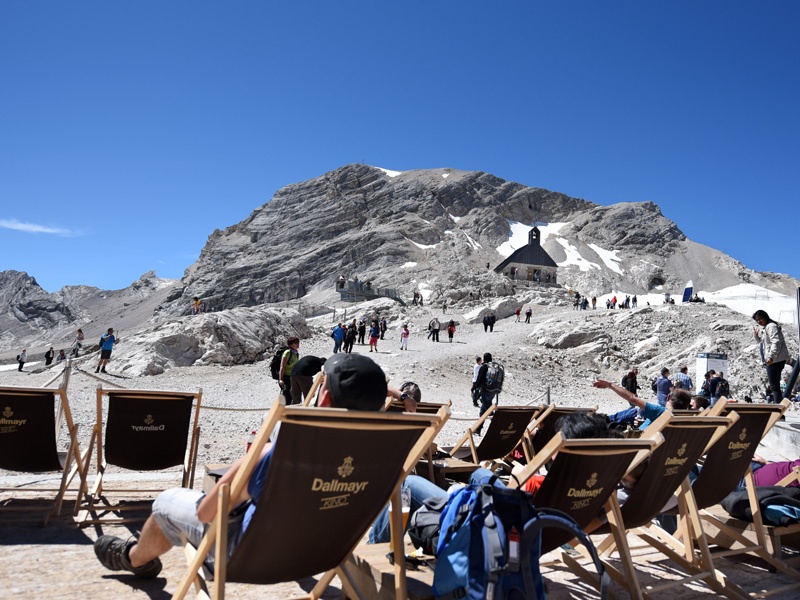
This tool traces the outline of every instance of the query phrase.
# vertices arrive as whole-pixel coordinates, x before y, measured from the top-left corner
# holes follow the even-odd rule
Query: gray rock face
[[[160,317],[187,314],[192,296],[200,296],[212,310],[287,301],[327,288],[332,302],[334,280],[340,275],[374,281],[375,286],[397,288],[409,298],[420,281],[436,289],[436,296],[455,300],[478,288],[499,296],[514,294],[514,284],[502,277],[487,276],[486,264],[493,267],[504,258],[495,250],[509,238],[509,222],[567,223],[557,235],[546,238],[544,247],[558,263],[567,261],[566,246],[574,248],[592,265],[559,267],[559,281],[565,286],[598,295],[619,288],[641,293],[661,287],[681,290],[689,278],[700,288],[712,291],[744,281],[789,291],[788,278],[756,273],[722,253],[688,240],[675,223],[665,218],[653,202],[630,203],[602,206],[539,188],[530,188],[483,173],[443,169],[408,171],[395,176],[365,165],[349,165],[314,179],[285,187],[239,224],[212,233],[196,264],[185,273],[182,290],[176,290],[158,310]],[[616,252],[617,264],[609,266],[601,253]]]
[[[111,370],[128,376],[147,375],[157,375],[173,367],[214,364],[219,365],[247,364],[262,360],[289,336],[308,337],[310,332],[302,316],[295,310],[259,307],[252,309],[241,308],[168,320],[120,341],[112,354]]]

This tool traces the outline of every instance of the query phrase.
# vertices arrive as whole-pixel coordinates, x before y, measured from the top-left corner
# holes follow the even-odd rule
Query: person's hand
[[[767,365],[771,365],[773,362],[772,358],[771,357],[767,358],[766,361],[765,361]]]
[[[592,385],[594,387],[601,389],[607,389],[611,387],[611,382],[603,380],[597,379],[599,380],[594,381]]]
[[[284,388],[285,387],[285,383],[282,379],[280,380],[279,381],[279,386],[280,388]]]

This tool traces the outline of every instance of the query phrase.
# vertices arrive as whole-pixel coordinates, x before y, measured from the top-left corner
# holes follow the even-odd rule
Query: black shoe
[[[100,372],[100,368],[98,368],[100,367],[96,368],[95,373],[99,373]]]
[[[103,367],[100,371],[100,372],[105,373],[107,373],[106,369],[104,368]]]
[[[94,544],[94,551],[101,564],[113,571],[126,570],[143,579],[151,579],[157,577],[162,568],[161,560],[157,558],[140,567],[133,567],[130,562],[129,555],[130,548],[138,542],[134,537],[126,541],[114,536],[104,535],[98,538]]]

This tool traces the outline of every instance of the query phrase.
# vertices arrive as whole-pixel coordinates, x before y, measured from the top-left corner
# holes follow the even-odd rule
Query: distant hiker
[[[656,391],[658,404],[663,407],[666,406],[668,397],[673,388],[672,382],[669,378],[670,372],[668,368],[664,367],[661,371],[661,373],[656,382]]]
[[[380,327],[376,321],[372,321],[369,333],[370,337],[369,344],[371,353],[373,350],[378,353],[378,349],[377,345],[380,334]]]
[[[611,308],[614,309],[615,309],[617,304],[617,300],[616,296],[613,296],[611,300]]]
[[[718,392],[718,387],[722,379],[722,372],[713,372],[709,381],[710,401],[712,408],[715,404],[721,395]]]
[[[699,395],[710,400],[711,396],[710,387],[710,382],[711,376],[715,373],[714,369],[709,371],[704,374],[704,380],[702,384],[701,383],[701,388],[697,395]]]
[[[384,316],[380,321],[379,328],[380,326],[380,340],[384,340],[385,333],[388,327],[387,319]]]
[[[681,389],[689,391],[693,390],[693,382],[691,378],[688,374],[688,366],[684,365],[680,367],[679,371],[676,375],[675,380],[675,387]]]
[[[444,300],[442,302],[442,310],[443,314],[446,314],[447,306],[447,302],[448,301]]]
[[[44,356],[45,358],[45,365],[47,366],[51,365],[55,356],[55,352],[53,347],[51,346]]]
[[[581,302],[581,310],[587,310],[589,302],[587,298],[585,297],[584,296]]]
[[[761,329],[754,328],[754,338],[759,342],[761,357],[766,369],[768,379],[772,393],[772,402],[781,403],[781,374],[786,362],[790,357],[780,325],[769,317],[765,311],[759,310],[754,313],[753,318]]]
[[[27,360],[27,353],[26,349],[23,349],[19,355],[17,355],[18,367],[18,371],[22,372],[24,364]]]
[[[489,316],[489,331],[492,332],[496,321],[496,317],[494,313],[492,312]]]
[[[85,338],[83,331],[79,328],[76,333],[76,338],[72,346],[71,351],[71,355],[74,357],[78,357],[78,352],[82,347],[82,343]]]
[[[192,302],[192,310],[194,315],[198,315],[201,314],[201,303],[200,299],[196,296],[194,296]]]
[[[345,334],[345,338],[343,348],[345,353],[351,353],[354,344],[357,336],[357,327],[355,318],[352,323],[348,326]]]
[[[346,331],[340,321],[330,334],[334,341],[333,353],[335,354],[339,352],[341,348],[346,335]]]
[[[61,349],[56,359],[56,362],[60,362],[67,359],[67,357],[64,349]]]
[[[366,319],[362,317],[359,323],[358,328],[358,342],[361,346],[365,344],[366,328]]]
[[[321,371],[326,359],[311,355],[307,355],[298,359],[291,367],[291,374],[292,390],[294,391],[295,386],[299,387],[303,399],[307,399],[307,397],[313,384],[314,376]]]
[[[473,391],[476,389],[480,391],[479,399],[481,404],[479,414],[482,415],[490,408],[497,395],[502,391],[502,387],[504,376],[504,368],[498,363],[493,361],[492,355],[488,352],[483,355],[483,363],[480,367],[475,383],[473,385]],[[480,428],[475,433],[481,434]]]
[[[107,333],[103,334],[100,341],[101,351],[100,359],[97,366],[95,373],[101,372],[105,373],[107,372],[105,368],[110,359],[114,345],[117,340],[113,333],[114,332],[113,328],[108,328]]]
[[[450,344],[451,342],[452,344],[454,334],[456,329],[455,321],[451,319],[448,324],[447,329],[448,336]]]
[[[637,368],[633,368],[623,377],[621,382],[621,386],[626,389],[633,394],[637,396],[637,390],[640,389],[638,384],[637,377],[639,372]]]
[[[471,393],[473,404],[476,408],[479,404],[480,392],[479,388],[475,386],[478,376],[480,368],[482,364],[482,359],[480,356],[476,356],[476,362],[473,368],[473,375],[472,382]]]
[[[592,304],[592,309],[595,310],[596,310],[596,306],[597,300],[596,296],[592,296],[591,302]]]
[[[339,289],[343,289],[345,287],[346,279],[343,275],[340,275],[337,281],[337,284]]]
[[[515,322],[520,322],[521,320],[521,307],[518,307],[515,312],[516,317]]]
[[[297,404],[301,402],[302,393],[299,382],[294,382],[292,377],[293,367],[299,360],[299,349],[300,341],[298,337],[292,336],[287,339],[286,344],[287,348],[282,355],[278,379],[278,383],[287,405],[293,404]]]
[[[408,327],[408,325],[403,325],[400,335],[400,349],[408,351],[408,342],[410,334]]]
[[[730,390],[729,383],[724,377],[724,372],[718,372],[719,380],[716,389],[716,396],[719,398],[725,397],[726,398],[730,398]]]
[[[441,326],[440,322],[439,322],[438,318],[434,317],[430,322],[431,334],[432,341],[439,342],[439,333]]]
[[[634,308],[638,307],[637,306],[637,297],[638,296],[634,295],[631,300],[631,306]]]
[[[532,314],[532,308],[530,307],[528,307],[525,313],[526,318],[525,319],[525,323],[530,323],[530,321]]]
[[[484,332],[488,332],[489,324],[489,315],[484,315],[482,321],[484,328]]]
[[[415,290],[413,294],[413,298],[412,302],[414,306],[418,305],[419,295],[419,293]]]

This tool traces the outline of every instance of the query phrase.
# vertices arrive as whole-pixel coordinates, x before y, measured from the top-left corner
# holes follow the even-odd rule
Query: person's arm
[[[387,386],[387,395],[392,398],[404,402],[404,412],[416,412],[417,406],[416,401],[408,394],[402,392],[398,389],[391,386]]]
[[[217,510],[217,499],[218,493],[222,486],[227,483],[231,483],[244,462],[246,455],[238,459],[231,467],[218,481],[210,493],[204,496],[197,506],[197,516],[200,521],[204,523],[209,523],[215,518]],[[233,508],[250,499],[250,495],[248,491],[248,486],[245,486],[238,498],[231,498],[230,506]],[[271,443],[267,442],[261,452],[260,458],[263,459],[272,447]]]
[[[633,406],[644,409],[646,404],[645,401],[637,397],[637,396],[621,386],[608,381],[597,379],[592,385],[597,388],[602,389],[610,389],[627,401]]]

